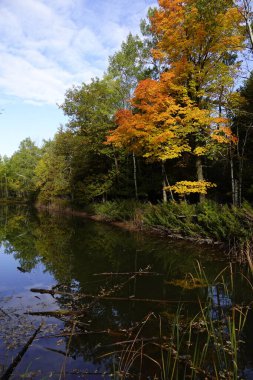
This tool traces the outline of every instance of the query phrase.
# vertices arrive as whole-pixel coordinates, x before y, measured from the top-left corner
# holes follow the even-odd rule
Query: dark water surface
[[[12,378],[55,379],[71,379],[84,378],[89,379],[112,378],[119,365],[118,357],[122,355],[120,342],[127,340],[131,334],[136,337],[143,325],[147,331],[142,339],[142,346],[149,339],[155,339],[159,332],[152,321],[158,321],[160,315],[171,317],[177,311],[179,301],[183,302],[182,313],[188,317],[194,316],[199,310],[199,300],[204,300],[209,296],[213,303],[225,308],[237,303],[250,303],[252,298],[252,289],[242,281],[242,276],[238,276],[230,295],[221,288],[212,285],[214,279],[228,264],[221,251],[217,247],[212,248],[174,241],[138,232],[131,232],[104,224],[90,221],[80,218],[62,215],[35,214],[26,209],[6,207],[0,210],[0,378],[42,322],[41,330],[28,348],[19,364],[14,369]],[[197,277],[198,265],[205,269],[205,274],[210,282],[210,286],[188,286],[184,279]],[[42,315],[35,316],[28,313],[61,310],[77,312],[86,309],[81,318],[62,314],[55,317]],[[141,378],[155,378],[153,364],[148,362],[138,371],[142,373]],[[31,292],[31,288],[44,289],[54,289],[62,294],[43,294]],[[247,346],[247,361],[245,366],[251,367],[250,361],[252,346],[249,339]],[[70,294],[100,295],[99,299],[73,297]],[[248,337],[252,336],[250,320],[246,328]],[[103,273],[129,273],[127,274],[112,275]],[[125,355],[125,364],[131,362]],[[155,344],[150,349],[155,354]],[[239,270],[234,264],[233,271]],[[224,277],[229,276],[225,270]],[[151,272],[144,276],[143,272]],[[213,307],[214,319],[216,311]]]

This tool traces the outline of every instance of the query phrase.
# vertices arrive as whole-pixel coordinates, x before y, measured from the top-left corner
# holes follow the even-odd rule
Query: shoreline
[[[150,226],[146,226],[141,222],[135,222],[134,220],[124,221],[120,221],[114,220],[108,217],[97,214],[91,214],[85,211],[75,210],[69,207],[65,208],[53,205],[49,206],[43,205],[35,205],[35,209],[45,211],[51,213],[81,217],[87,219],[92,220],[96,222],[103,223],[118,227],[132,232],[136,232],[151,233],[158,236],[171,239],[194,243],[201,245],[216,246],[223,248],[225,243],[217,241],[210,238],[194,237],[173,233],[167,228],[163,226],[159,225]]]

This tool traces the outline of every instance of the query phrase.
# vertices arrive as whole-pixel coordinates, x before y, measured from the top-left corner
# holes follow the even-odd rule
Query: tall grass
[[[231,265],[218,275],[211,287],[219,286],[222,291],[223,302],[217,302],[218,300],[209,292],[205,304],[199,302],[199,313],[193,318],[188,321],[180,317],[181,308],[179,308],[174,322],[171,326],[170,342],[162,351],[162,364],[163,372],[160,378],[173,380],[196,379],[227,379],[232,380],[241,378],[240,363],[239,355],[243,344],[242,338],[249,308],[245,306],[240,306],[226,305],[223,300],[231,298],[231,294],[234,287],[234,276]],[[199,280],[203,282],[207,280],[204,270],[198,265],[198,272]],[[225,281],[224,274],[228,274]]]
[[[121,353],[117,352],[120,356],[117,373],[121,378],[130,377],[136,378],[131,368],[136,361],[148,356],[151,360],[153,351],[152,345],[159,349],[160,354],[153,359],[157,366],[157,378],[163,380],[176,380],[225,379],[230,380],[243,379],[242,372],[242,364],[239,360],[243,345],[242,341],[244,328],[247,319],[248,307],[235,305],[225,300],[231,300],[231,295],[235,286],[232,265],[225,268],[210,284],[202,267],[197,264],[194,278],[198,277],[200,282],[209,286],[209,289],[220,289],[220,295],[215,291],[208,291],[206,301],[199,301],[199,311],[192,319],[185,316],[185,305],[180,303],[173,318],[168,319],[163,315],[157,316],[157,328],[160,339],[148,345],[144,344],[141,335],[143,327],[152,316],[149,315],[130,344],[122,349]]]

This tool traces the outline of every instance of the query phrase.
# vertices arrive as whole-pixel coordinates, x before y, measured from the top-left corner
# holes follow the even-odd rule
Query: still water
[[[225,292],[218,286],[213,286],[214,279],[228,264],[222,252],[216,247],[212,248],[173,241],[168,239],[139,232],[132,232],[109,225],[91,221],[78,217],[37,213],[21,208],[4,207],[0,212],[0,379],[23,348],[27,345],[26,350],[18,364],[12,369],[11,379],[27,378],[32,379],[75,379],[80,378],[93,379],[112,378],[121,364],[127,373],[131,363],[130,354],[122,351],[123,342],[141,338],[142,349],[146,345],[150,356],[152,352],[153,361],[147,360],[144,366],[139,359],[133,371],[138,378],[149,379],[159,376],[156,338],[159,334],[159,319],[161,315],[169,319],[177,312],[179,302],[183,305],[179,311],[187,318],[193,317],[199,310],[199,303],[209,297],[213,303],[213,319],[216,312],[215,305],[229,309],[231,305],[251,302],[253,293],[250,285],[246,286],[242,276],[237,276],[230,292]],[[247,334],[244,378],[250,379],[251,368],[252,340],[250,313],[245,328]],[[197,283],[193,286],[189,286],[203,268],[210,286]],[[224,278],[229,277],[231,272],[240,271],[234,263],[228,271],[224,271]],[[27,344],[39,325],[39,330],[33,340]],[[39,292],[39,290],[52,290],[51,294]],[[141,361],[146,359],[143,353]],[[56,311],[58,314],[47,313]],[[37,289],[36,293],[30,290]]]

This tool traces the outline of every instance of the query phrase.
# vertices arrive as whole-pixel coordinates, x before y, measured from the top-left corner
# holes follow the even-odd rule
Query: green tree
[[[35,185],[38,192],[38,197],[39,201],[43,202],[47,202],[54,201],[58,198],[66,197],[64,198],[70,197],[70,169],[66,157],[58,152],[57,148],[56,148],[58,140],[57,135],[52,143],[46,143],[46,146],[43,147],[44,153],[40,160],[39,160],[35,169]]]
[[[119,103],[117,104],[117,108],[123,108],[130,109],[131,107],[129,100],[133,93],[139,81],[151,73],[147,65],[147,60],[150,53],[147,48],[144,47],[144,44],[138,36],[134,36],[130,33],[125,42],[123,42],[119,51],[109,58],[109,62],[108,73],[113,79],[117,81],[119,94],[120,94]],[[135,193],[136,200],[138,197],[137,172],[137,165],[135,153],[136,152],[132,151],[133,174]]]
[[[0,178],[1,194],[1,198],[3,198],[7,199],[9,196],[9,158],[6,156],[2,157],[0,157]]]
[[[101,80],[97,79],[93,79],[90,84],[84,84],[81,86],[73,88],[67,91],[64,103],[61,106],[65,114],[69,117],[69,121],[64,129],[63,134],[68,133],[69,141],[72,141],[70,150],[68,154],[72,173],[73,194],[75,199],[79,201],[84,200],[84,201],[91,200],[95,198],[104,198],[110,190],[115,179],[116,173],[116,159],[115,150],[109,147],[104,144],[105,137],[109,130],[114,128],[113,116],[119,103],[120,95],[116,81],[107,77]]]
[[[8,184],[9,194],[25,199],[30,199],[34,197],[36,189],[35,184],[35,177],[34,172],[38,162],[41,156],[41,150],[36,145],[30,138],[27,138],[21,142],[18,149],[11,157],[8,162]]]
[[[232,128],[234,133],[237,137],[237,141],[236,144],[230,152],[230,157],[232,180],[233,203],[241,205],[242,200],[245,196],[250,199],[252,198],[253,188],[252,184],[253,178],[253,169],[252,171],[253,156],[251,147],[253,142],[253,71],[250,76],[241,87],[231,100],[230,112],[233,123]]]

